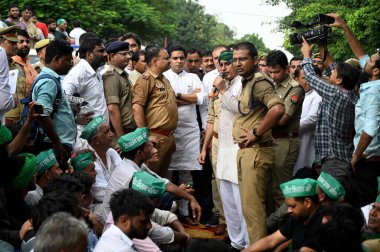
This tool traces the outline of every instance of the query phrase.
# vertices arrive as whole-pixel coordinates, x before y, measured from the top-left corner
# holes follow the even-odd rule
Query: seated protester
[[[304,58],[301,65],[304,72],[304,76],[312,87],[321,97],[323,101],[320,106],[315,134],[315,143],[316,159],[322,161],[322,171],[327,172],[343,183],[352,177],[351,159],[354,151],[353,139],[354,133],[355,106],[359,97],[355,94],[354,89],[358,79],[358,70],[350,64],[344,63],[335,64],[332,57],[327,53],[325,62],[323,62],[327,68],[325,72],[330,77],[329,82],[317,76],[312,66],[311,56],[312,48],[304,39],[301,50]],[[319,45],[321,54],[326,51],[324,45]]]
[[[104,232],[95,248],[94,252],[101,252],[105,251],[112,252],[117,252],[121,251],[126,252],[135,252],[134,245],[131,239],[145,239],[148,235],[148,233],[152,226],[150,219],[154,211],[154,206],[150,199],[143,194],[132,189],[122,189],[122,190],[115,192],[110,199],[110,207],[114,220],[114,224]]]
[[[317,180],[317,192],[320,204],[327,206],[326,205],[330,204],[330,202],[341,202],[344,200],[345,190],[341,183],[332,176],[329,174],[322,171],[319,176]]]
[[[76,198],[77,198],[78,202],[82,202],[82,195],[85,190],[84,191],[84,186],[76,179],[66,174],[62,175],[54,178],[46,184],[46,185],[43,189],[43,193],[46,194],[55,191],[65,191],[73,193]]]
[[[363,251],[361,245],[361,232],[364,224],[364,220],[360,209],[354,207],[348,204],[341,204],[336,202],[332,202],[325,207],[321,208],[322,220],[322,225],[318,225],[317,235],[315,239],[315,243],[319,244],[321,248],[324,252],[331,252],[342,251],[359,252]]]
[[[82,199],[80,203],[82,211],[84,211],[84,216],[86,221],[89,225],[90,229],[88,235],[88,251],[93,251],[102,233],[104,226],[97,219],[95,214],[90,211],[90,206],[93,203],[92,188],[94,181],[85,171],[76,171],[70,174],[70,176],[76,179],[84,186],[84,190],[82,194]]]
[[[58,212],[66,212],[79,219],[83,216],[78,199],[70,192],[62,191],[55,191],[43,195],[37,205],[32,208],[31,214],[33,229],[26,234],[21,247],[21,252],[27,252],[31,251],[34,247],[35,243],[35,235],[38,231],[43,222],[47,219],[52,215]]]
[[[37,175],[36,180],[36,189],[28,192],[24,200],[30,206],[38,205],[38,201],[42,198],[43,194],[43,189],[48,181],[49,181],[53,178],[61,175],[62,171],[59,167],[59,165],[56,159],[53,149],[49,149],[38,154],[36,158],[37,161],[36,170]]]
[[[198,203],[194,197],[170,182],[169,180],[160,177],[149,169],[144,163],[147,160],[157,155],[157,149],[153,147],[152,143],[148,137],[148,128],[138,128],[133,132],[124,135],[118,140],[118,144],[121,148],[124,159],[115,169],[112,174],[108,184],[106,193],[104,197],[102,215],[105,221],[109,212],[109,201],[113,192],[124,188],[128,188],[134,172],[145,171],[158,178],[166,184],[166,191],[171,193],[179,198],[188,200],[193,211],[194,218],[200,218],[201,213],[201,209]]]
[[[375,202],[373,203],[372,208],[369,213],[368,226],[369,231],[365,236],[365,240],[363,243],[363,250],[366,252],[374,252],[379,251],[380,245],[380,196],[379,194]],[[380,188],[380,183],[379,186]]]
[[[30,210],[24,201],[24,197],[29,190],[35,189],[35,183],[33,177],[35,173],[36,158],[33,154],[24,153],[17,156],[2,160],[2,167],[7,169],[2,169],[2,173],[0,177],[0,241],[4,242],[4,248],[7,244],[10,250],[3,249],[0,251],[10,251],[19,250],[22,241],[27,231],[28,231],[33,227],[30,221]]]
[[[71,164],[75,172],[83,171],[89,175],[92,181],[92,183],[95,183],[97,173],[95,169],[95,163],[94,165],[95,156],[93,152],[90,150],[86,149],[82,151],[74,154],[71,158]]]
[[[108,183],[110,177],[113,171],[116,167],[122,160],[119,155],[111,146],[113,135],[109,125],[104,122],[101,116],[98,116],[93,119],[83,130],[80,136],[80,138],[86,139],[88,141],[90,150],[94,151],[96,158],[94,162],[95,166],[95,170],[97,174],[95,182],[92,188],[93,192],[94,202],[97,203],[102,203]]]
[[[274,233],[261,239],[253,244],[243,252],[264,251],[273,249],[288,240],[292,239],[292,250],[298,250],[307,249],[307,251],[322,251],[318,244],[313,241],[317,233],[316,232],[322,223],[322,216],[319,210],[320,205],[316,191],[317,183],[314,179],[305,178],[307,179],[295,179],[280,185],[280,186],[285,198],[285,202],[287,206],[290,216],[282,227]]]
[[[69,213],[59,212],[50,217],[41,227],[36,236],[36,242],[34,252],[57,251],[63,252],[78,251],[87,251],[87,225],[82,221],[70,215]]]

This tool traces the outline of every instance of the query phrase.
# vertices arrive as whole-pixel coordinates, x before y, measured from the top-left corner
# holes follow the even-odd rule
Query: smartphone
[[[34,105],[34,110],[36,114],[43,114],[44,112],[44,107],[42,105],[36,104],[38,105]]]

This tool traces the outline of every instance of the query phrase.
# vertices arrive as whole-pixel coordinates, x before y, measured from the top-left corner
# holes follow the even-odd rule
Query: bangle
[[[260,135],[257,134],[257,129],[255,128],[252,130],[252,134],[256,136],[258,138],[260,138]]]

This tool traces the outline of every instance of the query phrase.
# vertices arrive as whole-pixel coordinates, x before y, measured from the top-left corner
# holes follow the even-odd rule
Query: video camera
[[[316,21],[309,23],[303,23],[299,21],[293,21],[290,27],[297,29],[307,29],[307,31],[298,33],[294,33],[289,35],[291,45],[302,45],[302,37],[304,37],[307,42],[311,44],[314,43],[323,42],[328,40],[332,38],[332,29],[327,25],[335,22],[335,18],[322,14],[318,14],[316,17]]]

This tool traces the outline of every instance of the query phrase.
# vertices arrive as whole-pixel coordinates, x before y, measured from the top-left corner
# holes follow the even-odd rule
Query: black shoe
[[[206,221],[205,225],[209,227],[215,227],[219,225],[219,217],[214,215],[212,215],[212,217],[208,220]]]

